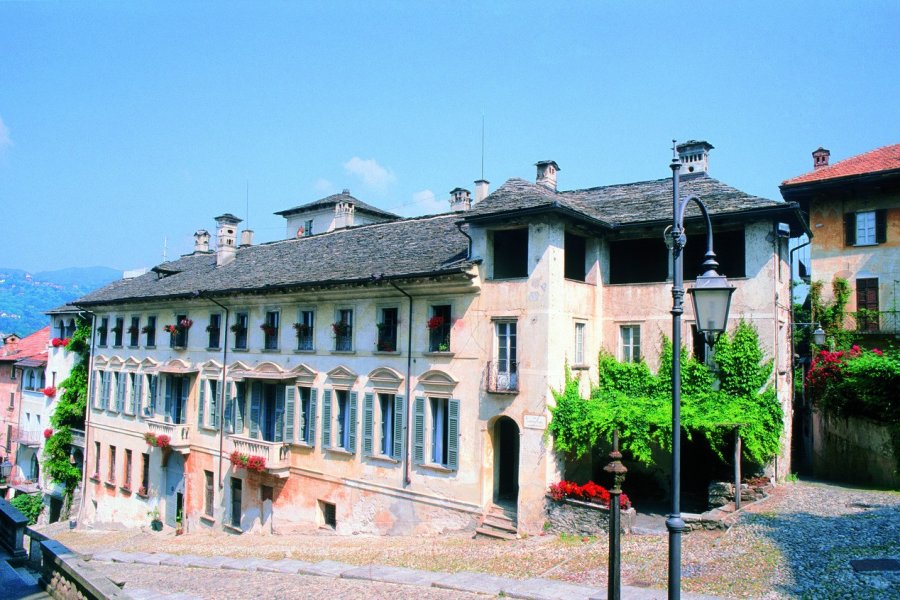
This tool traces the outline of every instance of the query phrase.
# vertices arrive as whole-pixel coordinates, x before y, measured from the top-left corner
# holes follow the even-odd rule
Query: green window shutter
[[[331,448],[332,407],[333,397],[332,390],[329,389],[324,391],[322,403],[322,420],[323,424],[322,429],[322,444],[323,448]]]
[[[373,441],[374,399],[372,393],[364,393],[363,424],[363,443],[362,447],[363,455],[367,456],[371,456],[373,452]]]
[[[296,386],[292,384],[287,386],[285,392],[284,435],[285,441],[291,443],[295,442],[294,433]]]
[[[450,399],[448,403],[448,456],[447,465],[449,469],[457,470],[458,466],[459,432],[458,422],[459,422],[459,399]]]
[[[199,383],[198,417],[198,427],[202,427],[205,423],[204,424],[205,409],[206,383],[206,379],[201,379]]]
[[[244,418],[246,411],[246,400],[245,395],[246,387],[246,383],[240,383],[236,385],[235,398],[236,396],[236,404],[234,414],[235,426],[235,433],[242,436],[244,432]]]
[[[174,393],[173,386],[173,380],[171,376],[167,376],[166,380],[164,405],[165,421],[168,422],[172,422],[173,410],[173,397]]]
[[[394,412],[393,435],[393,448],[392,457],[396,460],[401,460],[405,439],[404,441],[403,427],[405,411],[405,400],[404,396],[396,395],[394,399]]]
[[[357,400],[358,394],[355,392],[349,392],[349,399],[349,425],[348,446],[347,450],[352,453],[356,453],[357,431],[358,422],[357,417]]]
[[[415,464],[424,464],[425,431],[425,397],[416,397],[414,409],[414,443],[413,460]]]
[[[134,379],[135,387],[133,391],[133,395],[132,412],[139,416],[140,416],[141,410],[143,403],[144,386],[145,376],[142,374],[137,374]]]
[[[124,412],[127,374],[123,372],[117,373],[117,412]]]
[[[262,388],[262,384],[259,382],[253,382],[251,388],[250,430],[250,437],[255,439],[260,437],[260,421]]]
[[[316,428],[317,406],[317,390],[313,387],[310,391],[309,414],[304,417],[309,420],[309,435],[307,443],[314,447],[315,443]]]
[[[149,375],[148,388],[148,415],[153,416],[157,413],[158,399],[158,375]]]
[[[190,389],[188,378],[183,378],[181,381],[180,400],[180,423],[185,423],[187,418],[187,402]]]
[[[856,242],[856,213],[851,212],[844,214],[845,246],[853,246]]]
[[[211,427],[218,430],[219,426],[219,417],[220,407],[219,396],[221,392],[221,380],[215,387],[215,391],[210,396],[210,409]]]
[[[284,420],[285,398],[285,386],[279,385],[276,388],[276,395],[274,421],[274,442],[284,442]]]
[[[234,405],[233,400],[231,382],[226,382],[225,390],[226,390],[224,422],[224,430],[227,432],[233,432]]]

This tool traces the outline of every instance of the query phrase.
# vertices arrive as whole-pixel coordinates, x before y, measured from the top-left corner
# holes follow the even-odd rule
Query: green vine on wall
[[[822,293],[824,285],[822,281],[811,282],[809,291],[811,315],[811,321],[820,324],[826,334],[826,339],[834,340],[835,348],[848,348],[852,341],[853,332],[846,330],[844,324],[847,314],[846,309],[852,294],[852,288],[847,280],[836,276],[832,282],[832,299],[829,303],[823,300]]]
[[[564,389],[553,392],[557,405],[551,408],[552,418],[548,429],[557,451],[575,459],[588,455],[600,439],[611,440],[614,429],[618,429],[622,448],[641,463],[651,464],[653,447],[671,448],[672,343],[664,338],[659,372],[654,375],[644,363],[622,363],[606,353],[600,354],[598,383],[592,387],[588,399],[581,398],[578,381],[567,368]],[[751,324],[741,321],[731,335],[722,336],[714,349],[720,385],[718,391],[713,389],[714,376],[705,365],[686,355],[686,350],[682,347],[682,427],[688,436],[699,434],[707,437],[713,450],[722,458],[736,428],[741,434],[745,458],[762,466],[778,453],[783,425],[783,412],[769,380],[772,374],[773,361],[764,359],[757,332]]]
[[[43,452],[43,462],[45,471],[52,480],[65,486],[66,506],[70,505],[73,493],[82,478],[82,471],[79,465],[70,463],[70,447],[72,440],[72,429],[83,429],[87,402],[87,386],[91,328],[90,321],[79,319],[78,326],[65,351],[77,352],[75,363],[68,377],[59,383],[59,387],[64,390],[50,419],[54,433],[46,441]]]

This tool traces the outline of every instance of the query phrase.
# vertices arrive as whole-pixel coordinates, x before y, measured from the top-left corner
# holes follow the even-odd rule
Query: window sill
[[[325,448],[326,453],[341,456],[351,457],[355,456],[355,453],[349,451],[343,448]]]
[[[149,498],[149,495],[147,494],[143,494],[139,492],[135,492],[136,495],[140,498],[145,499]]]
[[[151,350],[155,350],[156,348],[155,344],[153,345],[147,345],[146,344],[145,349]]]
[[[400,355],[402,351],[396,350],[392,351],[382,350],[376,350],[372,352],[374,353],[372,354],[382,355]]]
[[[207,425],[203,425],[199,426],[199,430],[207,432],[216,433],[218,432],[218,428],[213,426]]]
[[[239,527],[233,525],[229,523],[225,523],[224,525],[223,523],[223,530],[234,533],[238,534],[242,534],[243,530]]]
[[[487,279],[487,281],[504,282],[527,281],[529,275],[522,275],[524,276],[501,277],[491,277]]]
[[[276,353],[280,353],[281,351],[280,349],[276,348],[274,349],[260,349],[260,353],[267,354],[265,353],[271,354]]]
[[[119,489],[123,494],[129,495],[133,494],[131,488],[128,488],[124,486],[120,486]]]
[[[249,352],[249,348],[243,347],[239,348],[232,348],[231,350],[232,352],[241,353],[245,353]]]
[[[222,348],[217,346],[209,346],[205,348],[206,351],[210,351],[210,352],[214,351],[217,352],[222,350]]]
[[[491,389],[489,388],[484,391],[491,394],[513,396],[518,395],[519,391],[518,389]]]
[[[294,442],[292,445],[299,448],[303,450],[312,450],[316,447],[315,446],[306,442]]]
[[[131,349],[138,349],[139,347],[139,345],[129,345],[128,348]]]
[[[570,366],[571,370],[587,370],[591,367],[590,366],[586,364],[577,364]]]
[[[880,243],[878,242],[873,242],[869,243],[856,243],[851,246],[852,247],[870,247],[880,245]]]
[[[119,349],[123,348],[124,347],[120,344],[116,345],[113,345],[112,348]]]
[[[216,522],[215,518],[204,514],[199,517],[201,522],[208,525],[213,526],[214,526]]]
[[[423,352],[423,356],[447,357],[450,358],[454,357],[455,353],[451,351],[427,351]]]
[[[89,477],[89,480],[95,483],[100,483],[100,479],[99,475],[93,475]]]
[[[442,465],[435,464],[429,463],[425,463],[418,465],[418,466],[424,469],[440,473],[444,473],[447,474],[451,473],[455,473],[455,470],[449,468]]]
[[[112,488],[113,490],[116,486],[116,483],[113,481],[105,481],[104,484],[107,488]]]
[[[347,355],[354,355],[356,354],[356,350],[332,350],[331,352],[332,354]]]
[[[296,354],[315,354],[317,349],[313,348],[311,349],[295,349],[292,351]]]
[[[383,455],[372,455],[370,456],[366,456],[365,458],[370,461],[387,463],[393,465],[400,464],[400,461],[393,458],[389,456]]]

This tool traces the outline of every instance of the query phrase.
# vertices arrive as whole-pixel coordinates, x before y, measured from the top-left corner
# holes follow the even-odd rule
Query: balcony
[[[518,383],[518,362],[506,362],[502,363],[488,362],[486,367],[484,388],[486,392],[502,394],[515,394],[519,392]]]
[[[169,435],[171,448],[185,454],[190,453],[190,448],[191,426],[187,424],[175,424],[162,421],[152,420],[146,420],[149,431],[157,435]]]
[[[75,429],[71,429],[71,437],[72,435],[71,445],[82,448],[82,450],[85,446],[85,434],[84,430]]]
[[[280,478],[287,478],[289,474],[291,452],[290,445],[282,442],[273,442],[236,435],[229,435],[237,452],[251,456],[262,456],[265,460],[266,472]]]
[[[864,309],[849,314],[854,318],[856,333],[867,335],[881,335],[900,334],[900,310],[877,311]]]
[[[31,447],[40,447],[43,441],[43,430],[32,430],[20,429],[14,426],[12,434],[12,439],[19,444]]]

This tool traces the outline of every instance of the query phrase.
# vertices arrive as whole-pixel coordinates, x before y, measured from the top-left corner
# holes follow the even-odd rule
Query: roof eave
[[[590,216],[554,201],[549,204],[522,209],[508,209],[480,215],[470,215],[462,219],[459,223],[489,223],[495,221],[508,219],[509,216],[522,217],[534,216],[551,213],[561,214],[573,219],[604,229],[615,230],[617,226],[605,221]]]
[[[793,183],[784,182],[779,187],[783,197],[787,194],[792,195],[799,195],[810,192],[853,184],[860,183],[870,183],[887,178],[891,178],[900,176],[900,168],[872,172]]]

